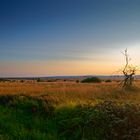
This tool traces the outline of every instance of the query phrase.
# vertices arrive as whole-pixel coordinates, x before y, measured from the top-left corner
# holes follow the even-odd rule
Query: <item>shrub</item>
[[[139,110],[140,112],[140,108],[138,105],[130,104],[118,104],[117,102],[109,101],[105,101],[102,103],[100,103],[95,106],[86,105],[82,106],[76,106],[76,107],[72,109],[68,108],[67,109],[59,110],[58,115],[57,113],[58,128],[58,132],[60,139],[73,140],[83,140],[81,139],[88,140],[138,140],[140,137],[140,127],[139,129],[140,123],[140,115]]]
[[[20,80],[21,83],[25,82],[23,81],[25,80]]]
[[[43,81],[40,77],[39,79],[38,77],[37,82],[43,82]]]
[[[76,83],[79,83],[79,80],[76,80]]]
[[[107,80],[104,81],[106,82],[113,82],[109,79]]]
[[[73,107],[69,106],[66,106],[58,108],[54,108],[53,104],[46,99],[22,95],[1,95],[0,98],[0,140],[44,140],[140,140],[140,104],[124,103],[119,103],[116,101],[105,101],[97,104],[93,106],[89,104],[78,105]]]
[[[101,83],[101,79],[100,79],[97,77],[92,77],[84,79],[80,82],[85,83]]]

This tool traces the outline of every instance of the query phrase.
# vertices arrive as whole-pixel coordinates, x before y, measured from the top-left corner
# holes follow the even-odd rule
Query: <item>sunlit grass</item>
[[[51,82],[53,83],[45,82],[35,82],[31,81],[33,82],[26,82],[22,83],[18,82],[11,82],[0,83],[0,94],[3,95],[7,94],[9,95],[13,94],[14,95],[22,95],[35,96],[40,98],[44,98],[51,101],[52,102],[57,106],[67,105],[70,104],[72,105],[90,103],[97,103],[103,100],[117,100],[120,102],[126,101],[139,102],[140,100],[140,94],[139,96],[140,91],[139,86],[140,88],[140,83],[138,82],[136,83],[137,89],[130,91],[123,91],[119,83],[115,82],[108,83],[88,84],[84,83],[66,82]]]
[[[139,125],[140,119],[140,105],[139,107],[140,99],[140,82],[135,83],[135,87],[130,90],[126,91],[122,89],[118,83],[114,81],[110,83],[104,83],[92,84],[69,82],[26,82],[22,83],[18,82],[11,82],[0,83],[0,139],[5,140],[13,140],[17,139],[26,140],[89,140],[121,140],[134,139],[138,140],[140,137],[140,132]]]

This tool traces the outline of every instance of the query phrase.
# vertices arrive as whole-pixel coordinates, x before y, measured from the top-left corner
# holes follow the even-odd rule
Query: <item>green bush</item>
[[[107,80],[104,81],[106,82],[113,82],[109,79]]]
[[[76,80],[76,83],[79,83],[79,80]]]
[[[23,81],[25,80],[20,80],[21,83],[25,82]]]
[[[100,79],[97,77],[92,77],[84,79],[80,82],[85,83],[101,83],[101,79]]]
[[[20,95],[21,96],[6,95],[4,96],[0,96],[0,140],[60,140],[139,140],[140,136],[140,106],[136,104],[126,103],[121,104],[114,101],[105,101],[93,106],[88,104],[80,105],[74,106],[76,107],[67,106],[54,109],[48,101],[43,99],[32,97]]]
[[[38,77],[37,82],[43,82],[44,80],[40,78],[39,79]]]
[[[118,103],[110,101],[106,101],[104,102],[99,104],[93,107],[93,106],[86,105],[82,106],[78,106],[72,109],[68,108],[67,109],[59,110],[59,112],[57,115],[58,128],[59,136],[57,136],[61,139],[70,140],[123,140],[128,140],[132,139],[137,140],[140,138],[140,128],[139,130],[140,122],[140,112],[139,114],[140,109],[138,105],[129,104],[125,104],[119,105]]]
[[[47,100],[45,100],[33,97],[21,95],[1,95],[0,98],[0,140],[55,140],[57,139],[55,134],[57,134],[56,130],[52,130],[56,128],[52,124],[54,108],[51,103],[47,102]],[[49,122],[51,124],[53,128],[51,130]]]

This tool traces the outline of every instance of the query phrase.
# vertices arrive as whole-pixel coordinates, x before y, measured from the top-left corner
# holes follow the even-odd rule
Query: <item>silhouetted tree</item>
[[[133,84],[134,78],[136,71],[136,66],[130,65],[129,63],[131,59],[130,59],[128,54],[127,49],[123,52],[123,54],[125,57],[126,64],[125,65],[122,71],[124,75],[123,86],[124,88],[128,88],[132,86]]]

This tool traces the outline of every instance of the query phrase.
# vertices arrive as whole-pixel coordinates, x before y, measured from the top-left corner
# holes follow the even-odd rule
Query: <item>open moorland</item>
[[[44,82],[30,81],[26,81],[0,82],[0,140],[139,140],[140,138],[140,82],[138,81],[135,82],[135,86],[127,91],[122,89],[118,81],[113,81],[97,83],[82,83],[74,81]]]

